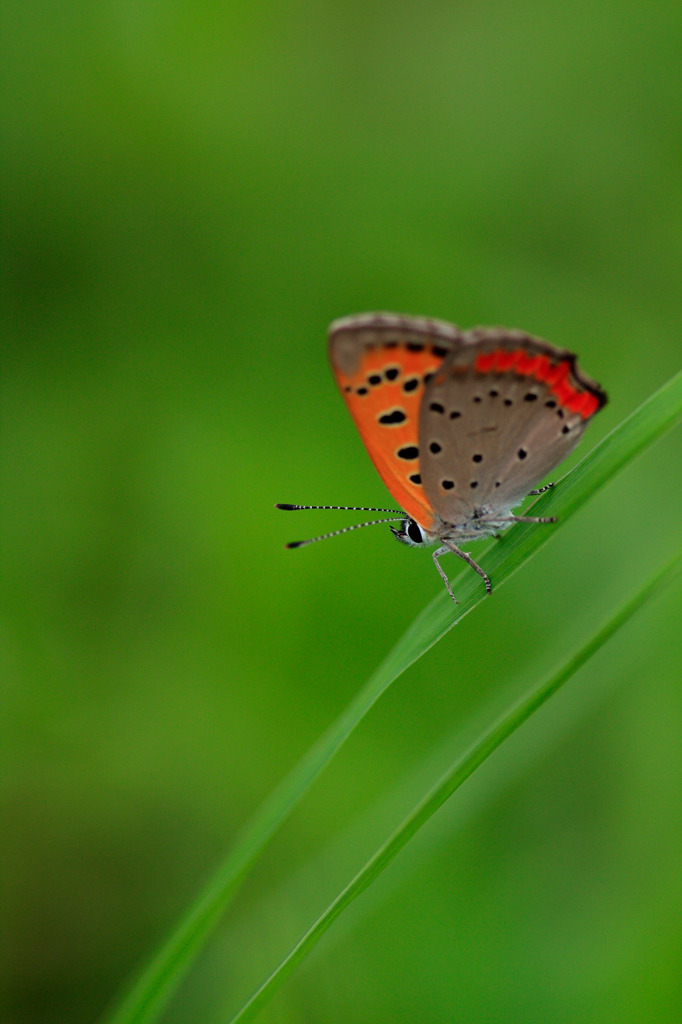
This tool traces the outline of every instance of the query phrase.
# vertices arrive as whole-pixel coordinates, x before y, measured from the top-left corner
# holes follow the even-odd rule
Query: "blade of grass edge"
[[[152,1024],[196,958],[203,945],[263,850],[339,749],[392,682],[486,597],[478,577],[468,570],[457,582],[459,604],[454,605],[443,589],[416,618],[351,703],[271,793],[238,834],[226,858],[180,922],[102,1020],[103,1024]],[[595,492],[675,424],[682,414],[682,371],[647,400],[585,456],[579,464],[550,491],[541,496],[533,507],[544,515],[557,511],[563,523],[586,502]],[[553,528],[518,524],[484,553],[484,563],[495,587],[505,582],[554,532]]]
[[[376,879],[417,832],[445,802],[503,742],[525,722],[585,664],[652,596],[672,581],[682,568],[682,550],[664,568],[655,573],[631,598],[624,602],[596,633],[548,679],[528,695],[514,705],[461,756],[422,799],[328,907],[262,985],[230,1020],[228,1024],[242,1024],[253,1019],[293,972],[343,910]]]

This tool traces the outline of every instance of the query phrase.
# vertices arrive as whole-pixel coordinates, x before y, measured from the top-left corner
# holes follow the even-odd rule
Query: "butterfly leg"
[[[546,492],[550,489],[556,485],[552,482],[551,482],[541,487],[533,490],[529,491],[529,496],[534,495],[539,495]]]
[[[440,574],[451,597],[455,603],[458,603],[452,591],[447,577],[438,560],[439,557],[446,553],[450,552],[455,554],[461,558],[477,572],[484,582],[487,594],[491,594],[492,588],[490,580],[485,572],[473,559],[470,555],[457,547],[453,544],[447,544],[434,552],[433,557],[434,562]]]
[[[438,561],[439,557],[449,552],[449,547],[441,547],[433,553],[433,559],[436,567],[441,577],[450,596],[455,603],[459,603],[458,602],[453,593],[449,583],[448,577]]]

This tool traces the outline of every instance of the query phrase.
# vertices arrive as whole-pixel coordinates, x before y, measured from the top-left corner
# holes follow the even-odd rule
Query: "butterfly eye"
[[[402,543],[412,546],[416,546],[425,543],[427,539],[422,529],[414,519],[406,518],[401,524],[399,528],[390,528],[395,537]]]
[[[406,533],[410,540],[415,544],[420,544],[424,542],[424,537],[421,529],[415,521],[410,519],[406,523]]]

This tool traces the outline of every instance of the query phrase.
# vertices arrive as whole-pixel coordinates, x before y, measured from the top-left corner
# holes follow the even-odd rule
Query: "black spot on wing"
[[[378,422],[383,425],[396,425],[404,423],[407,419],[406,413],[401,409],[394,409],[378,416]]]
[[[396,453],[399,458],[409,461],[416,460],[419,456],[419,450],[417,446],[411,445],[407,445],[398,449]]]

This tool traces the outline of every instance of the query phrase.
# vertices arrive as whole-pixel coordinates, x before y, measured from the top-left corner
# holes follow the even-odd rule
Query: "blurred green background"
[[[130,2],[9,2],[5,8],[3,192],[5,286],[3,532],[6,943],[7,1022],[93,1022],[129,974],[157,945],[216,866],[236,829],[350,699],[417,612],[442,586],[427,554],[395,545],[385,526],[291,553],[283,543],[355,521],[353,513],[276,514],[273,502],[386,505],[388,499],[333,384],[325,353],[325,326],[336,316],[375,308],[523,328],[574,350],[612,397],[582,443],[584,452],[678,369],[680,363],[682,8],[679,4],[545,0],[275,3]],[[328,936],[260,1018],[267,1022],[634,1022],[680,1020],[682,919],[680,587],[651,605],[452,801]],[[680,432],[658,444],[561,529],[536,558],[394,685],[275,841],[164,1020],[172,1024],[219,1019],[237,1006],[471,735],[472,726],[551,667],[680,543]]]

